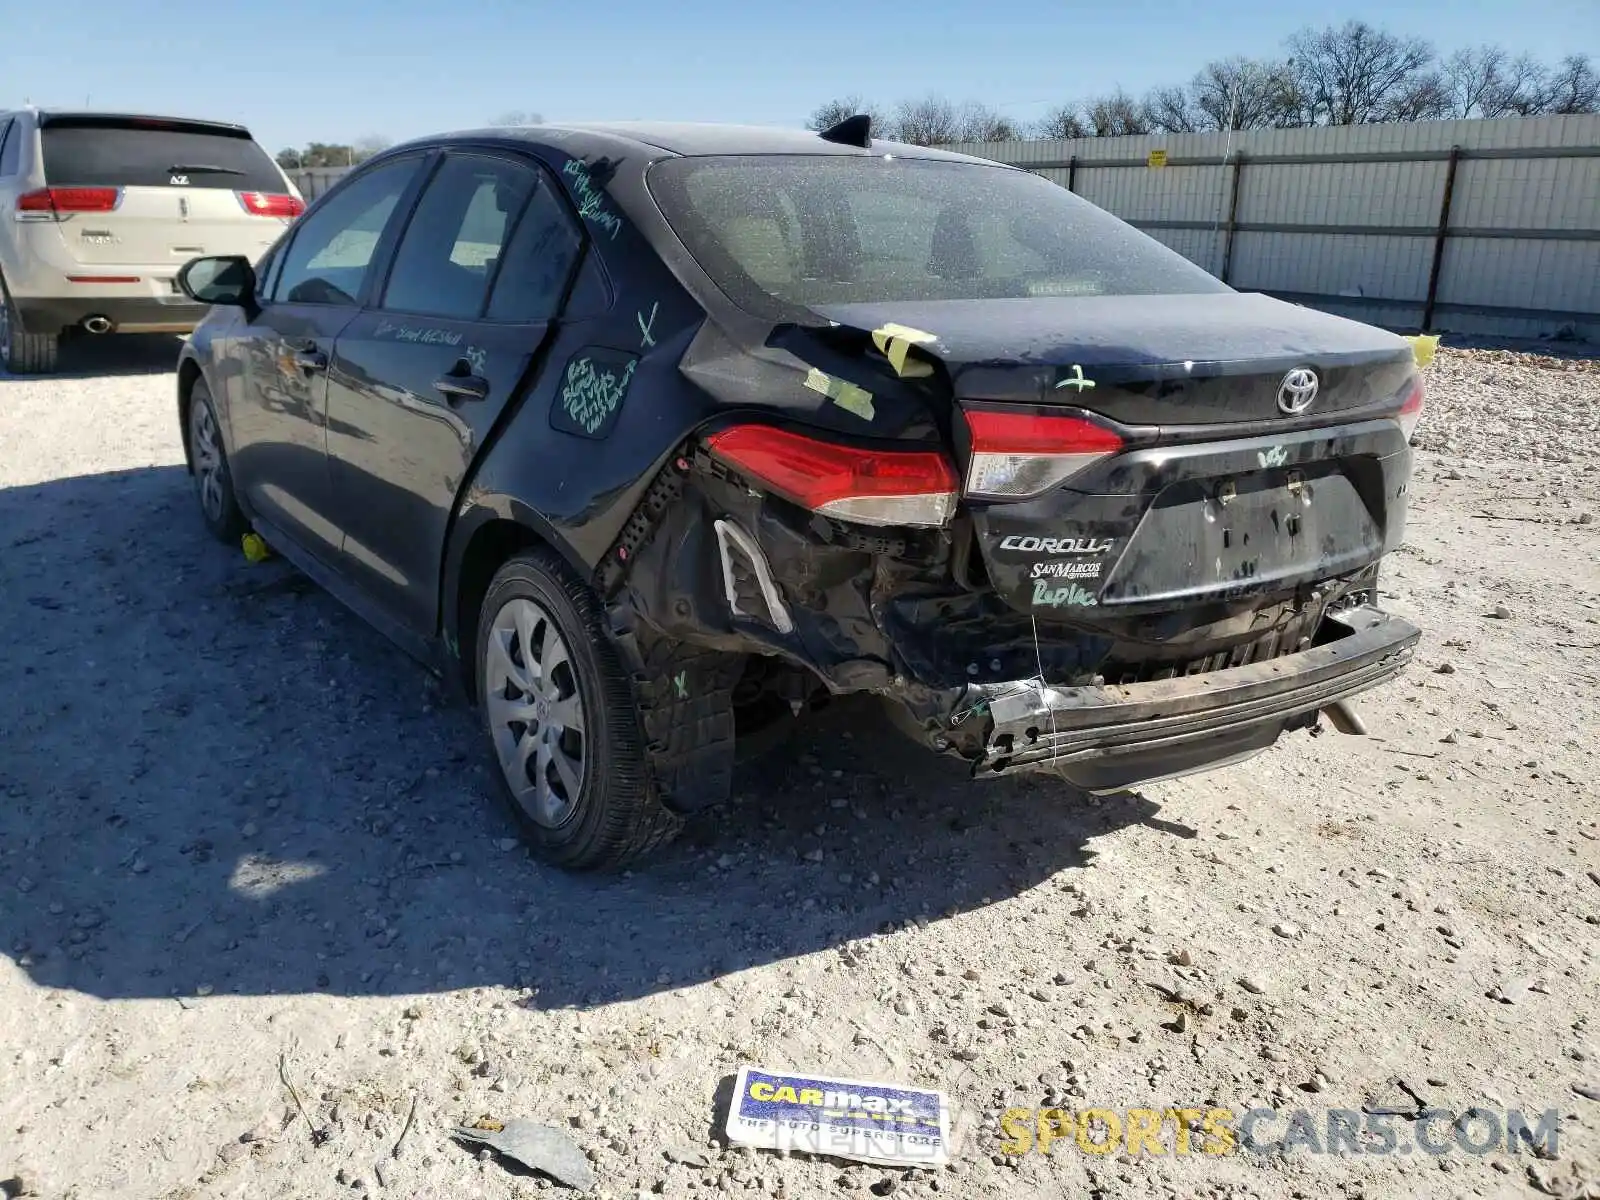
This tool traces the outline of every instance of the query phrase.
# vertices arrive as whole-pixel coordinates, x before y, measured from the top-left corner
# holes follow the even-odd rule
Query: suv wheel
[[[188,410],[190,466],[203,519],[208,530],[219,540],[236,546],[249,527],[237,502],[214,408],[205,383],[197,379],[191,390]]]
[[[535,851],[550,862],[573,869],[615,868],[669,841],[682,822],[663,805],[653,785],[632,686],[593,594],[548,550],[515,557],[500,569],[485,597],[480,614],[477,650],[479,703],[498,764],[503,793]]]
[[[49,373],[56,368],[59,343],[59,335],[24,332],[8,293],[0,283],[0,366],[14,374],[32,374]]]

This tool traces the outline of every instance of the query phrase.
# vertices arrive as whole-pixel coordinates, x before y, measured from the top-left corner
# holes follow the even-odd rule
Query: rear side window
[[[41,138],[45,180],[51,186],[181,186],[281,193],[286,188],[270,156],[248,136],[202,127],[183,127],[152,121],[56,118],[42,128]]]
[[[0,124],[0,177],[9,177],[17,174],[20,169],[20,151],[23,135],[20,121],[13,119]]]
[[[476,319],[482,311],[513,221],[537,187],[538,177],[532,169],[504,160],[466,155],[450,155],[429,183],[398,247],[381,306],[389,310],[457,319]]]
[[[881,156],[814,155],[685,157],[658,162],[648,174],[649,187],[672,227],[717,285],[745,310],[780,320],[811,306],[854,302],[955,300],[1065,295],[1210,293],[1231,290],[1175,252],[1055,184],[1026,172],[981,164]]]
[[[581,238],[548,180],[541,177],[539,186],[516,225],[502,260],[486,316],[493,321],[528,322],[548,320],[557,314],[574,263],[581,248]]]

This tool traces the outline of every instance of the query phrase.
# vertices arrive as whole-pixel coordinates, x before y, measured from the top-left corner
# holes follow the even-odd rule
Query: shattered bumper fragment
[[[1421,630],[1407,622],[1368,605],[1330,614],[1325,620],[1346,631],[1344,636],[1304,650],[1247,666],[1122,686],[1053,687],[1034,680],[970,686],[953,693],[951,730],[973,719],[988,722],[975,774],[990,777],[1032,770],[1050,770],[1089,790],[1108,790],[1208,768],[1267,748],[1284,729],[1311,722],[1318,711],[1395,677],[1410,660]]]

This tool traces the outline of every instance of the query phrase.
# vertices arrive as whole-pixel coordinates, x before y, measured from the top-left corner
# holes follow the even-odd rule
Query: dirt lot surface
[[[206,538],[181,464],[168,345],[104,347],[56,379],[0,382],[0,1187],[47,1197],[522,1197],[556,1187],[450,1140],[448,1127],[486,1114],[562,1126],[593,1159],[598,1195],[1280,1197],[1600,1196],[1600,462],[1600,362],[1445,349],[1432,368],[1407,545],[1387,566],[1383,601],[1427,631],[1409,675],[1362,703],[1370,737],[1295,734],[1261,757],[1212,774],[1093,801],[1046,777],[981,787],[903,743],[866,704],[837,705],[801,741],[739,777],[737,804],[698,822],[661,860],[621,878],[572,878],[531,862],[494,801],[473,715],[441,704],[428,675],[278,561],[254,566]],[[959,1138],[948,1169],[914,1172],[722,1146],[728,1080],[743,1063],[940,1086],[951,1094]],[[1067,1109],[1278,1108],[1254,1133],[1263,1146],[1285,1136],[1292,1108],[1311,1114],[1285,1153],[1178,1154],[1170,1121],[1163,1156],[1088,1153],[1066,1137],[1045,1154],[1002,1154],[998,1112],[1056,1104]],[[1555,1155],[1459,1149],[1449,1118],[1423,1129],[1417,1110],[1476,1108],[1465,1138],[1483,1144],[1511,1111],[1560,1114]],[[1326,1111],[1395,1108],[1396,1152],[1310,1153],[1302,1134],[1327,1142]]]

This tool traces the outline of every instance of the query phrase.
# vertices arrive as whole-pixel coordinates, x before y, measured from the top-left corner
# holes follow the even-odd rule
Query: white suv
[[[61,337],[74,333],[189,333],[207,310],[181,294],[174,277],[187,260],[204,255],[240,255],[256,260],[305,207],[298,193],[274,161],[241,126],[199,120],[30,109],[0,113],[0,366],[17,373],[51,371]]]

